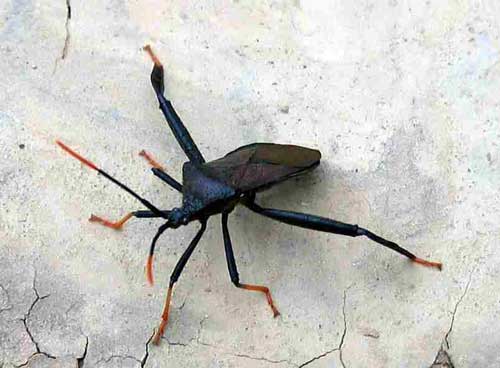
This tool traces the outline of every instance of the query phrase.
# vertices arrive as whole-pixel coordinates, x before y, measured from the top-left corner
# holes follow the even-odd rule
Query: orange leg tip
[[[163,170],[163,167],[148,153],[144,150],[143,150],[139,152],[139,156],[144,157],[152,167],[162,170]]]
[[[104,226],[111,228],[115,230],[121,230],[124,222],[126,221],[115,222],[111,222],[102,218],[99,217],[92,214],[89,219],[89,222],[95,222],[99,223]]]
[[[440,262],[436,262],[428,261],[423,259],[417,258],[416,258],[412,260],[412,261],[423,266],[428,267],[436,268],[441,271],[442,269],[442,263]]]
[[[155,65],[159,66],[163,65],[161,63],[154,53],[150,45],[148,44],[143,47],[143,50],[147,52],[154,63]]]
[[[274,318],[279,317],[280,313],[275,306],[270,292],[268,288],[264,286],[258,285],[243,284],[239,284],[238,288],[239,287],[246,290],[257,291],[264,293],[266,297],[269,307],[272,309]]]
[[[156,332],[154,337],[153,338],[153,342],[155,345],[159,345],[161,341],[161,339],[164,334],[165,328],[167,324],[167,322],[166,320],[162,320],[158,329]]]
[[[155,335],[152,340],[152,343],[157,346],[160,344],[162,335],[158,332],[160,331],[156,331]]]
[[[278,318],[276,317],[280,316],[280,312],[278,310],[275,306],[271,298],[271,303],[270,301],[269,305],[272,310],[273,314],[273,318]]]
[[[63,142],[57,139],[56,138],[55,142],[57,145],[64,149],[66,148],[64,147],[67,147]]]
[[[153,272],[152,268],[153,264],[153,256],[149,256],[147,260],[146,271],[146,275],[148,283],[152,286],[154,283]]]

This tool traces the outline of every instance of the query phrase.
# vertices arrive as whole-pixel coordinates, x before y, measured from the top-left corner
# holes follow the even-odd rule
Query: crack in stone
[[[25,313],[23,318],[20,319],[24,326],[25,330],[34,346],[36,351],[29,356],[27,360],[23,363],[16,366],[17,368],[24,367],[28,365],[32,359],[38,355],[42,355],[49,359],[56,360],[57,357],[46,352],[41,350],[38,341],[36,341],[29,327],[29,319],[36,305],[41,301],[49,297],[50,293],[42,296],[41,297],[36,287],[36,282],[37,274],[35,269],[33,280],[32,289],[35,295],[35,298],[28,309],[27,313]],[[83,353],[81,357],[76,358],[77,368],[83,368],[85,359],[87,355],[89,343],[89,340],[87,336],[85,336],[86,340]],[[6,291],[1,284],[0,288]],[[3,366],[0,364],[0,368]]]
[[[206,315],[200,320],[199,325],[199,327],[197,332],[196,341],[199,345],[200,344],[208,346],[212,346],[211,345],[207,344],[201,342],[201,334],[203,327],[204,322],[208,319],[208,315]],[[192,341],[193,339],[189,340]]]
[[[466,295],[469,289],[472,279],[472,277],[474,270],[470,273],[469,278],[463,293],[455,305],[453,312],[451,321],[450,326],[446,334],[445,333],[444,341],[446,345],[446,349],[450,348],[449,340],[448,339],[453,329],[456,314],[459,306]]]
[[[342,355],[342,350],[347,332],[347,323],[345,309],[347,296],[347,292],[348,288],[343,292],[343,305],[342,309],[343,321],[344,326],[342,335],[338,346],[312,358],[302,364],[298,365],[298,368],[304,367],[315,361],[325,357],[334,352],[339,350],[339,358],[343,368],[346,368]]]
[[[79,303],[79,301],[76,301],[70,305],[68,309],[64,312],[66,317],[67,319],[68,317],[69,312],[73,310]]]
[[[166,338],[162,338],[167,342],[168,345],[173,346],[182,346],[184,347],[189,345],[187,343],[179,342],[171,342],[168,338],[164,337]]]
[[[57,68],[58,62],[63,60],[66,58],[69,51],[70,42],[71,36],[69,26],[72,14],[72,9],[70,0],[66,0],[66,6],[67,10],[65,24],[65,32],[66,32],[64,44],[60,57],[56,59],[53,72],[54,74]]]
[[[37,303],[44,299],[49,297],[51,295],[49,294],[42,296],[40,296],[36,287],[36,272],[35,272],[33,280],[32,288],[35,294],[35,299],[30,306],[27,312],[21,320],[30,339],[35,346],[36,352],[29,357],[26,362],[18,366],[19,367],[26,366],[33,357],[39,354],[43,355],[51,359],[56,359],[56,357],[48,353],[40,350],[39,344],[35,339],[29,328],[28,319],[30,318],[31,314]]]
[[[264,357],[257,357],[241,353],[229,353],[229,355],[236,357],[267,362],[273,364],[279,364],[286,363],[298,368],[304,367],[315,361],[324,357],[336,351],[339,351],[339,355],[342,366],[346,368],[346,366],[342,356],[342,351],[347,333],[347,321],[345,309],[346,307],[347,293],[348,287],[343,294],[343,304],[342,311],[344,328],[338,346],[319,355],[299,365],[290,361],[285,359],[281,360],[274,360]],[[203,323],[208,319],[207,315],[199,321],[200,326],[196,337],[190,339],[189,343],[171,342],[166,338],[163,339],[171,346],[188,346],[193,341],[200,345],[221,349],[218,346],[201,341],[201,332],[203,328]]]
[[[344,328],[340,343],[339,344],[338,348],[339,352],[339,358],[343,368],[346,368],[344,361],[343,362],[342,348],[344,344],[346,333],[347,335],[347,325],[345,309],[346,303],[346,296],[347,290],[344,290],[343,303],[342,311],[343,317]]]
[[[447,351],[441,345],[441,347],[433,363],[430,368],[455,368],[454,364],[452,363],[451,358]]]
[[[154,336],[155,332],[154,330],[153,332],[146,342],[145,345],[145,352],[141,360],[136,357],[131,355],[112,354],[106,358],[102,358],[97,361],[96,364],[97,365],[100,363],[108,363],[112,360],[117,359],[123,360],[128,359],[135,361],[140,364],[141,368],[145,367],[147,361],[149,356],[149,346]],[[81,368],[80,365],[79,368]]]
[[[254,360],[263,361],[274,364],[287,363],[295,367],[298,367],[298,365],[293,363],[288,360],[274,360],[264,357],[257,357],[246,354],[241,353],[232,353],[228,352],[222,347],[213,344],[207,343],[201,340],[201,334],[203,327],[204,322],[209,318],[206,314],[200,321],[198,330],[196,336],[190,339],[187,343],[179,342],[174,342],[170,341],[167,337],[162,337],[163,340],[166,341],[169,346],[180,346],[185,347],[190,346],[193,342],[199,345],[205,346],[221,350],[225,354],[235,357],[244,358]]]
[[[216,345],[212,344],[201,341],[197,341],[198,344],[204,346],[215,348],[220,348]]]
[[[69,50],[70,38],[69,23],[71,19],[71,5],[70,0],[66,0],[67,13],[66,18],[65,26],[66,34],[64,45],[61,55],[61,60],[65,59],[67,55]]]
[[[451,320],[450,325],[446,333],[442,342],[439,350],[435,359],[430,368],[436,368],[440,367],[445,368],[454,368],[454,364],[452,362],[451,357],[448,351],[450,347],[449,337],[453,329],[455,321],[456,314],[460,305],[465,297],[470,287],[475,268],[470,272],[468,281],[462,294],[456,303],[453,311]]]
[[[336,351],[339,351],[340,359],[343,368],[347,368],[342,356],[342,351],[347,333],[347,321],[345,308],[346,308],[347,293],[348,287],[343,294],[343,304],[342,308],[343,324],[343,331],[338,346],[319,355],[299,365],[286,359],[279,360],[275,360],[264,357],[254,356],[242,353],[226,353],[229,355],[235,357],[261,361],[273,364],[279,364],[286,363],[297,368],[301,368]],[[186,343],[169,341],[167,337],[162,337],[163,340],[166,341],[169,346],[180,346],[184,347],[189,346],[193,341],[197,344],[213,348],[225,350],[217,345],[207,343],[201,340],[201,334],[204,322],[208,319],[208,316],[204,316],[200,321],[198,330],[196,336],[192,338]],[[113,358],[123,357],[121,356],[113,356],[104,361],[108,362]],[[150,343],[152,336],[148,341],[146,347]],[[140,366],[144,368],[144,365]]]
[[[108,363],[113,360],[115,359],[124,360],[129,359],[139,363],[141,363],[141,361],[134,356],[130,355],[124,355],[116,354],[112,354],[106,358],[102,358],[97,361],[96,364],[97,365],[100,363]]]
[[[56,359],[56,357],[50,355],[44,352],[35,352],[28,357],[27,361],[21,364],[16,366],[18,368],[27,366],[34,357],[38,355],[42,355],[50,359]]]
[[[152,333],[152,334],[146,342],[145,347],[145,353],[140,362],[141,366],[141,368],[145,367],[145,365],[149,356],[149,345],[153,338],[155,333],[154,329]]]
[[[338,348],[334,348],[332,349],[327,351],[317,356],[316,356],[309,360],[299,365],[298,368],[301,368],[306,366],[313,362],[326,356],[336,351],[338,351]]]
[[[83,353],[81,357],[77,358],[77,368],[83,368],[85,363],[85,359],[87,355],[88,352],[89,340],[87,336],[85,336],[86,338],[86,342]]]
[[[260,361],[263,361],[274,364],[286,363],[293,364],[286,360],[274,360],[263,357],[255,357],[250,355],[244,354],[232,354],[233,356],[243,358]]]
[[[161,339],[167,342],[168,345],[173,346],[181,346],[185,347],[190,345],[192,342],[196,342],[197,344],[206,346],[217,347],[214,345],[212,345],[201,341],[201,332],[203,327],[203,323],[209,318],[206,314],[200,321],[199,323],[199,327],[197,331],[196,336],[189,339],[189,341],[185,342],[178,341],[176,342],[170,341],[167,336],[162,336]]]
[[[187,296],[186,296],[183,301],[181,305],[179,306],[178,310],[179,312],[182,311],[182,310],[186,304],[186,302],[188,298]]]
[[[2,308],[0,308],[0,313],[10,310],[14,307],[12,305],[10,302],[10,296],[7,289],[1,284],[0,285],[0,289],[2,290],[6,297],[6,302],[5,304],[6,306]],[[1,368],[1,365],[0,367]]]

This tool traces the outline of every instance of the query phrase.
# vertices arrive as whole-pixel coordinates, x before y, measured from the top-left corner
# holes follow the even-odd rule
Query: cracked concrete
[[[431,364],[431,368],[447,367],[454,368],[450,354],[451,347],[450,340],[450,335],[452,334],[456,316],[459,307],[466,295],[470,287],[475,269],[473,269],[470,273],[468,280],[465,286],[462,294],[457,301],[452,312],[450,323],[449,327],[445,335],[440,348],[432,365]]]
[[[19,367],[23,366],[27,366],[32,357],[39,354],[44,356],[50,359],[56,359],[53,355],[41,350],[39,343],[35,339],[32,332],[30,331],[29,324],[29,319],[36,305],[43,300],[51,296],[48,294],[41,296],[39,294],[36,287],[36,273],[35,271],[32,288],[35,295],[35,299],[31,304],[27,312],[21,320],[24,326],[26,332],[34,346],[36,351],[29,357],[27,361],[19,366]]]
[[[85,364],[85,359],[87,355],[88,352],[89,340],[87,336],[84,349],[82,355],[76,359],[77,361],[77,368],[83,368]]]
[[[342,367],[346,368],[345,362],[344,362],[342,354],[342,349],[347,332],[347,324],[345,308],[346,304],[347,290],[344,290],[342,311],[344,328],[338,346],[330,350],[324,352],[319,355],[314,357],[297,366],[300,368],[307,366],[314,362],[327,356],[334,352],[338,352],[338,357]]]
[[[59,62],[64,60],[67,56],[69,51],[71,37],[70,30],[70,23],[72,15],[71,0],[66,0],[66,14],[64,26],[65,28],[65,36],[63,46],[59,57],[57,57],[54,63],[53,75],[57,70],[57,67]]]
[[[473,272],[471,272],[463,293],[460,297],[455,305],[452,315],[449,329],[448,330],[445,335],[444,342],[445,345],[448,350],[450,347],[450,343],[449,338],[451,333],[452,333],[456,315],[460,304],[462,303],[462,301],[465,297],[469,289],[472,280]]]
[[[0,251],[0,367],[56,367],[279,367],[500,367],[498,324],[500,317],[500,252],[497,245],[500,232],[500,119],[500,4],[496,1],[372,1],[343,3],[330,1],[234,2],[89,1],[7,0],[0,2]],[[442,273],[418,267],[392,252],[368,241],[306,231],[273,222],[237,207],[229,222],[242,282],[269,285],[282,316],[273,320],[263,297],[233,287],[227,274],[219,218],[214,218],[174,290],[170,322],[160,347],[149,343],[159,321],[170,271],[196,230],[192,226],[165,233],[159,241],[155,266],[156,286],[148,286],[143,273],[148,247],[160,222],[154,219],[131,220],[120,233],[87,222],[91,212],[114,219],[141,207],[131,198],[60,151],[53,141],[61,139],[164,209],[180,205],[180,196],[153,177],[138,153],[147,149],[179,180],[185,159],[158,111],[149,80],[151,63],[140,47],[149,42],[166,65],[166,91],[207,159],[217,158],[240,145],[258,141],[300,144],[322,150],[322,164],[308,176],[292,180],[259,196],[261,205],[320,214],[364,226],[396,242],[420,256],[445,262]]]
[[[430,367],[433,368],[455,368],[454,364],[452,363],[451,358],[447,351],[442,347],[441,347],[434,361]]]
[[[10,302],[10,297],[7,290],[6,290],[4,286],[0,284],[1,298],[1,303],[2,307],[0,309],[0,313],[12,309],[12,306]]]
[[[66,0],[67,14],[66,13],[65,28],[66,34],[65,36],[64,43],[61,54],[60,59],[60,60],[64,60],[67,56],[69,50],[70,42],[70,32],[69,25],[71,18],[71,7],[70,0]]]

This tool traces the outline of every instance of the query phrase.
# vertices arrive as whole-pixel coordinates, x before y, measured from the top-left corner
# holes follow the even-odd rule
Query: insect
[[[259,285],[248,284],[240,282],[228,226],[228,217],[237,204],[241,204],[257,214],[298,227],[354,237],[365,236],[373,241],[393,250],[408,258],[415,263],[441,270],[443,264],[422,259],[395,243],[385,239],[362,227],[315,215],[278,209],[261,207],[255,200],[257,192],[261,191],[290,178],[307,172],[319,165],[321,155],[319,151],[299,146],[268,143],[255,143],[240,147],[220,158],[207,163],[171,103],[164,95],[164,68],[148,44],[144,49],[150,56],[154,64],[151,76],[151,83],[158,99],[159,105],[173,134],[189,160],[183,165],[182,176],[182,184],[172,177],[144,150],[140,154],[152,165],[152,173],[182,195],[182,206],[168,210],[161,210],[113,177],[60,141],[55,141],[60,147],[81,162],[117,185],[140,201],[149,210],[140,210],[128,213],[121,220],[114,222],[92,215],[89,220],[114,229],[120,229],[131,218],[161,218],[167,221],[159,228],[152,240],[146,265],[146,274],[149,282],[153,283],[153,256],[158,238],[168,229],[174,229],[192,222],[199,222],[200,228],[178,261],[171,275],[160,324],[153,339],[154,344],[158,344],[168,323],[170,306],[173,288],[206,229],[207,220],[214,215],[221,214],[223,238],[228,269],[231,281],[237,288],[264,293],[275,318],[280,314],[273,301],[269,288]]]

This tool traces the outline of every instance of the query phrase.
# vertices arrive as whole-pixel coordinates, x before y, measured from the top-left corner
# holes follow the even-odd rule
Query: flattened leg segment
[[[159,106],[163,113],[166,119],[168,124],[179,144],[191,162],[198,163],[204,163],[205,160],[188,131],[169,100],[164,97],[164,85],[163,66],[148,44],[143,48],[150,56],[154,64],[154,65],[151,75],[151,81],[159,102]]]

